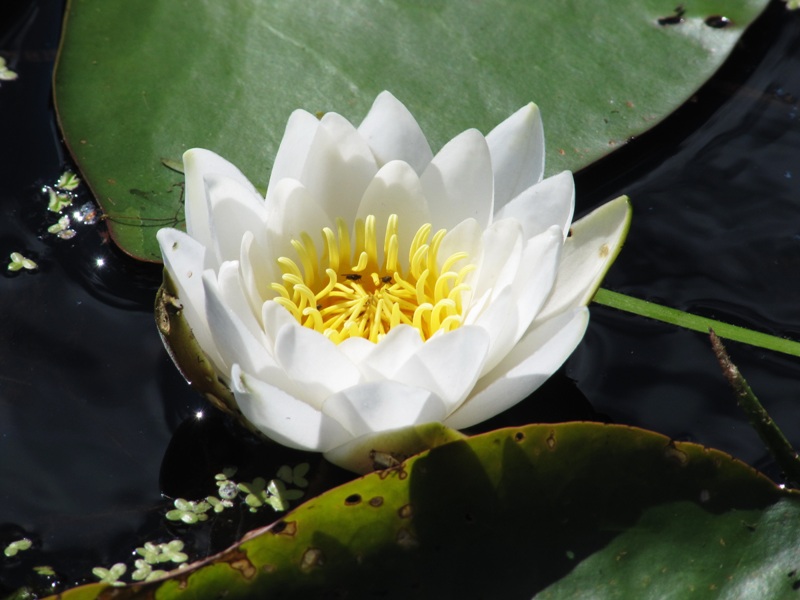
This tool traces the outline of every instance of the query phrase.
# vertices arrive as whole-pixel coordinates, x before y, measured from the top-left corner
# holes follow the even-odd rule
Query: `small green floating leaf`
[[[593,423],[563,423],[505,429],[442,445],[389,469],[362,477],[306,502],[269,527],[248,534],[239,544],[156,583],[131,585],[116,592],[116,600],[157,597],[161,600],[316,597],[324,593],[347,597],[521,597],[569,597],[573,591],[600,589],[610,598],[661,598],[675,589],[730,589],[737,598],[783,597],[740,594],[751,575],[767,590],[788,590],[793,583],[790,567],[800,543],[800,500],[748,466],[718,451],[634,428]],[[66,591],[61,600],[89,600],[105,589],[98,585]]]
[[[92,569],[92,574],[99,579],[101,583],[113,586],[123,586],[126,584],[118,579],[126,573],[128,567],[123,563],[116,563],[110,568],[96,567]]]
[[[718,69],[743,32],[767,4],[767,0],[700,0],[686,4],[678,23],[659,25],[659,19],[673,15],[675,3],[662,0],[597,0],[578,2],[487,0],[480,2],[376,2],[369,0],[291,1],[193,1],[190,10],[175,0],[70,0],[55,78],[55,101],[64,137],[89,186],[106,213],[112,238],[128,253],[148,261],[161,259],[154,235],[159,227],[181,224],[184,181],[173,162],[192,146],[212,149],[239,166],[258,188],[264,188],[288,115],[299,107],[314,113],[335,111],[358,123],[378,93],[387,88],[408,106],[436,149],[467,128],[476,127],[485,133],[530,100],[540,105],[545,123],[548,173],[584,167],[649,128],[680,106]],[[726,17],[721,29],[706,23],[710,16]]]
[[[2,57],[0,57],[0,81],[12,81],[18,79],[18,74],[7,67],[6,60]]]
[[[7,271],[15,272],[24,269],[29,271],[38,269],[38,264],[34,261],[17,252],[12,252],[10,255],[10,262],[7,266]]]
[[[32,541],[27,538],[23,538],[12,542],[5,547],[4,552],[5,557],[14,557],[21,551],[29,550],[32,546]]]

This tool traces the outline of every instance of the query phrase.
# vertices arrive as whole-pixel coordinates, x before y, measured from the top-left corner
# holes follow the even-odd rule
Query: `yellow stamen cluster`
[[[463,280],[476,267],[470,264],[454,270],[456,263],[467,258],[466,252],[457,252],[446,258],[439,267],[438,252],[446,231],[441,229],[431,237],[431,224],[425,224],[418,229],[408,251],[408,267],[404,268],[398,259],[398,216],[393,214],[388,219],[380,261],[374,215],[356,221],[352,238],[343,219],[336,219],[336,232],[327,227],[322,230],[323,250],[321,258],[311,237],[305,231],[291,243],[297,254],[297,261],[282,256],[277,261],[282,271],[282,282],[270,285],[277,294],[274,300],[289,310],[301,324],[322,333],[337,343],[351,337],[362,337],[376,343],[396,325],[405,324],[413,326],[424,341],[439,330],[452,331],[462,323],[462,293],[469,289]]]

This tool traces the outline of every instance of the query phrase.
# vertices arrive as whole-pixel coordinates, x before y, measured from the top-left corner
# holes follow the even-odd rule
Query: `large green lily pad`
[[[172,574],[171,579],[116,588],[98,584],[66,591],[61,600],[156,598],[163,600],[228,598],[531,598],[540,591],[545,598],[681,598],[694,597],[779,598],[792,593],[800,571],[796,549],[800,544],[800,500],[746,465],[721,452],[635,428],[589,423],[567,423],[504,429],[439,446],[389,470],[377,472],[331,490],[303,504],[270,527],[251,533],[231,549]]]
[[[358,123],[379,91],[387,88],[411,108],[436,149],[465,128],[476,127],[485,132],[531,99],[541,106],[546,127],[548,172],[582,167],[657,123],[685,101],[722,63],[740,35],[767,4],[766,0],[703,0],[685,4],[687,10],[677,24],[660,25],[657,19],[674,15],[676,0],[585,0],[581,2],[486,0],[481,2],[337,0],[239,0],[233,3],[214,0],[70,0],[55,80],[56,105],[64,136],[82,173],[107,214],[112,237],[128,253],[148,261],[160,259],[154,233],[160,226],[179,224],[182,217],[182,176],[162,166],[162,158],[179,160],[185,149],[198,146],[215,150],[239,166],[257,186],[264,188],[286,119],[294,108],[339,112]],[[731,20],[727,28],[710,27],[704,20],[721,14]]]

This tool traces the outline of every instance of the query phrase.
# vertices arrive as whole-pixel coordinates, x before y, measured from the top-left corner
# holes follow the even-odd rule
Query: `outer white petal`
[[[482,375],[492,370],[521,338],[549,296],[556,276],[562,243],[561,230],[554,225],[551,229],[527,241],[518,264],[518,270],[511,283],[495,296],[474,321],[475,325],[482,327],[492,334],[492,345],[486,362],[483,368]]]
[[[227,370],[213,342],[206,319],[206,300],[202,280],[205,263],[206,249],[197,241],[185,233],[171,228],[163,228],[156,232],[166,270],[177,289],[178,298],[183,308],[182,312],[198,343],[218,370],[226,374]]]
[[[397,372],[410,358],[422,348],[423,342],[417,329],[407,325],[400,325],[391,329],[385,337],[377,344],[373,344],[374,350],[370,353],[368,361],[363,362],[360,366],[368,380],[375,380],[394,379]]]
[[[588,324],[588,309],[581,307],[565,313],[536,326],[528,332],[496,368],[479,380],[471,395],[460,407],[444,421],[445,425],[458,429],[469,427],[485,420],[509,408],[533,392],[561,366],[581,340]]]
[[[336,113],[328,113],[322,118],[300,179],[316,201],[331,215],[342,217],[348,222],[352,220],[365,189],[377,172],[377,166],[371,150],[364,139],[348,121]]]
[[[543,126],[539,109],[535,104],[531,103],[516,112],[492,130],[486,137],[490,151],[495,179],[495,209],[503,206],[523,191],[542,179],[545,159]]]
[[[231,375],[233,391],[238,405],[246,419],[266,435],[277,442],[289,447],[309,451],[323,452],[347,442],[350,436],[337,422],[319,411],[282,390],[243,372],[238,365],[234,365]]]
[[[476,130],[472,129],[462,133],[446,144],[432,160],[421,176],[421,181],[431,212],[431,222],[435,230],[442,228],[449,229],[465,219],[474,218],[483,229],[492,221],[494,180],[489,150],[485,138]]]
[[[259,329],[252,325],[253,318],[248,309],[242,316],[236,314],[235,310],[225,302],[219,283],[211,270],[207,270],[202,277],[206,301],[206,318],[215,345],[227,367],[226,372],[235,364],[241,364],[249,373],[256,373],[276,364],[264,344],[264,340]],[[229,288],[233,278],[238,279],[238,263],[224,263],[221,269],[223,282]],[[233,299],[238,306],[243,299]],[[230,288],[227,295],[236,295]]]
[[[217,175],[210,175],[205,178],[206,192],[211,217],[210,228],[212,243],[210,247],[214,249],[218,264],[240,258],[242,238],[246,232],[262,232],[268,215],[264,202],[256,192],[234,179]]]
[[[357,211],[356,218],[364,219],[367,215],[374,215],[376,219],[377,246],[382,249],[388,217],[393,214],[398,214],[398,247],[405,251],[400,253],[400,260],[403,267],[408,267],[408,258],[407,251],[419,227],[430,221],[430,214],[419,178],[412,168],[407,163],[400,161],[392,161],[382,167],[367,187]]]
[[[518,318],[512,286],[507,286],[498,294],[492,300],[474,321],[471,326],[482,328],[490,336],[491,342],[487,356],[479,375],[483,375],[496,366],[507,353],[516,341],[516,333],[518,329]]]
[[[324,453],[325,458],[332,463],[357,473],[367,473],[374,470],[375,462],[381,462],[374,457],[373,453],[402,460],[412,455],[429,449],[438,445],[459,439],[459,434],[453,430],[428,424],[424,424],[367,434],[351,440]]]
[[[551,294],[561,260],[562,242],[561,231],[558,226],[552,226],[550,229],[529,240],[526,245],[520,262],[522,270],[528,270],[527,274],[521,273],[514,283],[514,289],[518,319],[518,328],[514,340],[514,344],[522,337]]]
[[[492,299],[505,287],[512,284],[515,279],[520,268],[520,263],[525,245],[522,228],[518,222],[512,219],[495,222],[483,232],[482,241],[482,253],[478,260],[478,269],[473,280],[473,297],[479,298],[483,296],[485,292],[490,291]],[[474,322],[475,316],[469,308],[466,315],[466,322]]]
[[[322,413],[334,419],[346,429],[353,437],[408,426],[431,422],[441,422],[446,414],[445,405],[432,391],[390,381],[362,384],[342,391],[329,397],[323,404]]]
[[[384,91],[378,95],[369,112],[357,130],[371,147],[379,167],[393,160],[402,160],[409,164],[418,174],[422,174],[433,157],[432,152],[426,138],[416,120],[406,107],[389,92]]]
[[[443,401],[449,413],[465,399],[475,384],[489,349],[490,337],[484,330],[476,327],[462,326],[451,332],[433,336],[413,355],[399,369],[394,379],[412,386],[431,390]]]
[[[572,235],[565,241],[558,273],[552,294],[535,321],[544,320],[562,311],[575,306],[588,304],[620,250],[630,224],[631,210],[630,203],[626,197],[620,197],[601,206],[588,215],[576,222],[571,229]]]
[[[295,325],[285,326],[278,333],[274,350],[277,361],[287,374],[303,391],[303,399],[317,409],[321,409],[323,402],[328,396],[359,383],[361,379],[360,371],[338,350],[333,342],[318,332],[295,323]]]
[[[530,238],[546,230],[554,225],[558,225],[563,231],[563,238],[567,237],[574,212],[575,196],[574,181],[571,172],[565,171],[538,183],[525,190],[495,213],[495,220],[510,218],[516,219],[522,224],[526,237]]]
[[[185,180],[185,206],[186,228],[188,234],[204,246],[212,247],[208,201],[206,195],[205,178],[214,175],[229,177],[254,193],[258,193],[253,186],[237,167],[213,152],[203,149],[188,149],[183,156]]]
[[[320,123],[317,117],[304,110],[295,110],[289,117],[286,128],[275,158],[270,176],[266,199],[270,202],[273,189],[281,179],[301,179],[306,160]]]

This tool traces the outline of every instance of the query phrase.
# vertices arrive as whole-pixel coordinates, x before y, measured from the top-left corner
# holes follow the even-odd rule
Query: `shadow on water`
[[[109,245],[103,222],[76,228],[76,237],[63,241],[45,231],[55,220],[40,189],[53,184],[68,163],[54,121],[50,92],[50,76],[57,46],[63,3],[59,0],[5,3],[0,14],[0,50],[21,78],[0,88],[2,186],[0,190],[0,257],[17,250],[38,262],[39,272],[0,276],[0,547],[25,534],[35,540],[37,549],[0,567],[0,595],[24,583],[32,565],[52,564],[68,583],[89,574],[92,567],[127,559],[133,547],[164,533],[160,474],[178,472],[214,439],[229,439],[228,449],[244,462],[279,462],[284,456],[263,457],[257,443],[244,439],[186,387],[163,350],[152,318],[152,301],[161,276],[158,267],[136,263]],[[648,134],[576,176],[579,212],[624,192],[632,198],[636,216],[626,247],[607,279],[609,288],[772,333],[800,337],[800,222],[797,218],[800,189],[798,102],[800,95],[800,18],[776,2],[745,37],[734,58],[688,105]],[[778,477],[779,473],[732,400],[703,336],[594,306],[587,337],[560,374],[529,401],[487,423],[484,427],[577,419],[610,421],[641,426],[678,438],[718,447]],[[797,402],[798,360],[732,344],[729,350],[770,411],[796,444],[800,444],[800,408]],[[207,551],[253,523],[244,515],[215,541],[197,542]],[[193,477],[175,489],[163,484],[170,495],[198,491]],[[195,472],[202,479],[219,465],[205,464]],[[193,421],[199,410],[207,416],[206,425]]]

